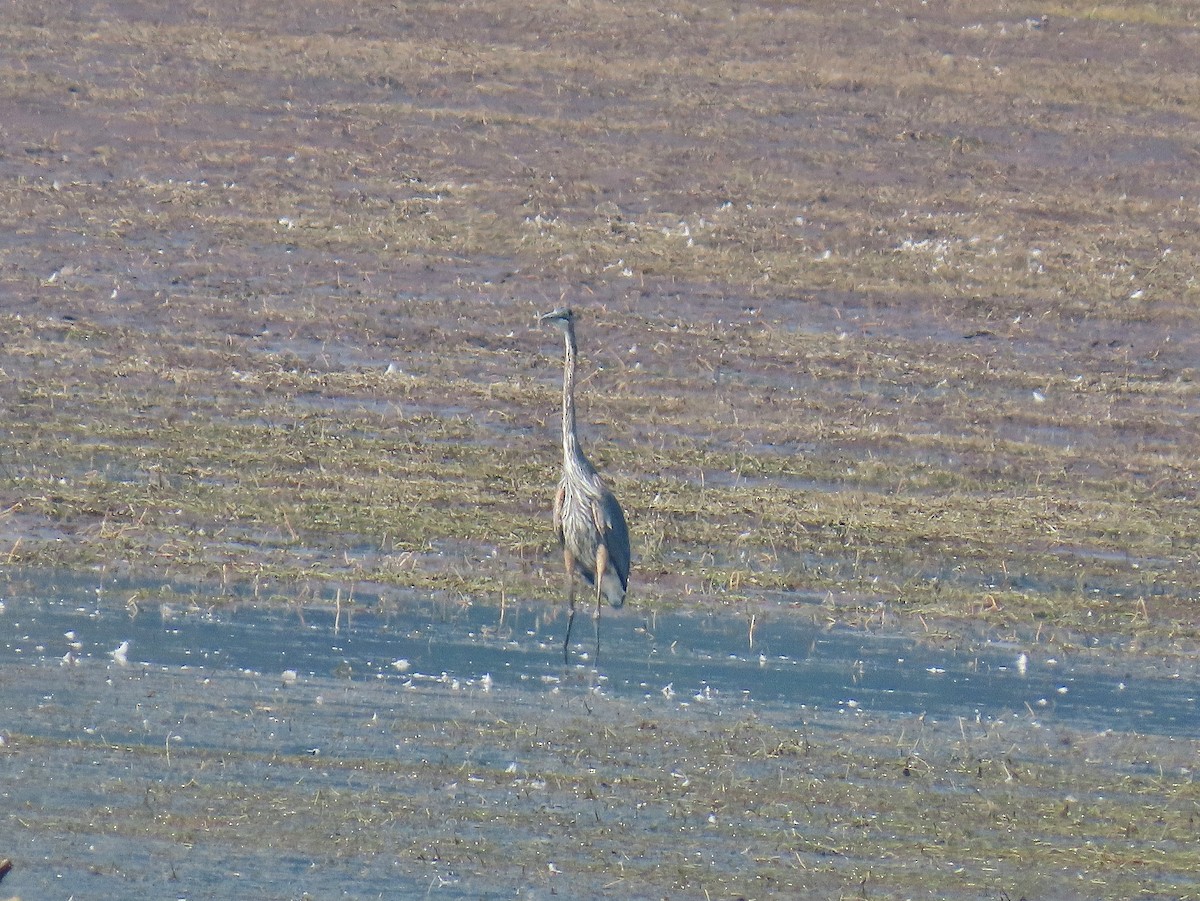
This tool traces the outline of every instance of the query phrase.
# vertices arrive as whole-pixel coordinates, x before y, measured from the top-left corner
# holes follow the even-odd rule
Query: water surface
[[[66,579],[55,585],[7,592],[0,614],[0,817],[1,853],[18,862],[3,889],[27,898],[388,897],[504,898],[557,893],[581,898],[610,896],[609,875],[590,870],[590,843],[622,840],[630,817],[647,843],[626,863],[661,871],[681,846],[657,839],[678,831],[678,801],[643,807],[637,796],[655,779],[680,789],[721,768],[679,740],[722,721],[769,722],[779,733],[809,737],[814,721],[930,722],[949,719],[981,733],[1050,728],[1172,737],[1194,735],[1196,681],[1176,665],[1139,660],[1135,673],[1114,653],[1051,654],[1041,647],[982,641],[965,651],[899,636],[814,627],[811,618],[786,610],[675,612],[653,616],[635,606],[605,612],[600,666],[586,659],[592,628],[583,618],[571,665],[562,663],[562,612],[547,604],[490,605],[411,596],[385,604],[280,609],[276,607],[154,600],[154,589],[121,586]],[[645,723],[638,773],[598,762],[589,733],[615,723]],[[461,837],[518,848],[529,858],[493,869],[440,847]],[[715,833],[700,843],[733,879],[748,862]],[[566,819],[596,830],[590,842],[554,841],[549,825]],[[602,801],[546,774],[583,768]],[[791,768],[762,757],[744,761],[751,767]]]
[[[230,673],[285,681],[374,679],[398,691],[433,683],[536,695],[578,685],[618,697],[655,697],[674,704],[706,703],[794,714],[798,725],[806,710],[834,708],[860,712],[983,719],[1030,713],[1069,725],[1172,735],[1194,735],[1199,691],[1185,661],[1139,661],[1134,672],[1128,659],[1108,653],[1064,652],[1006,641],[980,641],[970,648],[944,647],[903,635],[814,626],[810,618],[784,609],[737,613],[725,609],[658,613],[631,608],[603,612],[600,666],[591,661],[592,623],[578,616],[570,665],[563,664],[561,642],[565,619],[550,605],[451,602],[413,595],[381,612],[362,606],[292,608],[140,602],[135,608],[120,601],[121,591],[99,591],[79,585],[4,600],[0,663],[21,662],[34,666],[117,665],[168,672]]]

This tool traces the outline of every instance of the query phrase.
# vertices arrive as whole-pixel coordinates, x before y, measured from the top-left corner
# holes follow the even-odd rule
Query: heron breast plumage
[[[555,512],[555,526],[563,546],[573,556],[575,572],[593,588],[599,579],[600,592],[611,606],[619,607],[623,604],[627,587],[630,561],[628,531],[623,512],[611,491],[592,473],[585,479],[563,479],[560,483]],[[595,573],[595,565],[601,544],[607,551],[607,565],[602,573]]]

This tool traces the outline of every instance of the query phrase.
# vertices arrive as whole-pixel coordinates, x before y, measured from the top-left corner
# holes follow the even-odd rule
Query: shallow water
[[[1162,664],[1124,673],[1108,652],[1053,659],[1038,648],[983,642],[968,653],[890,635],[815,628],[793,611],[759,609],[754,618],[724,610],[649,616],[635,606],[605,612],[601,666],[575,661],[591,643],[591,624],[583,619],[571,667],[560,656],[564,618],[550,605],[492,605],[413,598],[367,610],[163,605],[142,585],[137,612],[126,605],[130,587],[65,580],[58,585],[6,593],[0,618],[0,807],[4,855],[19,863],[3,889],[25,898],[244,897],[512,897],[564,889],[577,897],[604,896],[597,884],[553,882],[570,864],[569,842],[546,871],[497,874],[448,863],[429,842],[441,815],[466,829],[477,804],[518,818],[487,833],[537,845],[548,815],[592,816],[591,801],[559,798],[551,809],[517,795],[537,785],[544,752],[486,739],[495,723],[542,723],[557,719],[654,718],[666,732],[729,717],[751,717],[802,731],[817,717],[925,718],[991,723],[1018,719],[1063,727],[1192,736],[1197,708],[1195,680]],[[379,822],[358,826],[339,804],[383,818],[386,851],[370,852]],[[269,808],[260,839],[249,841],[237,818],[259,815],[255,803]],[[342,818],[323,839],[325,802],[313,807],[308,795],[336,799],[329,816]],[[436,822],[411,820],[422,809]]]
[[[349,606],[285,610],[253,606],[181,607],[142,601],[135,612],[118,600],[129,592],[65,585],[35,595],[4,598],[0,665],[19,662],[40,667],[99,663],[172,672],[231,673],[292,682],[315,679],[377,680],[399,689],[433,683],[538,694],[574,684],[617,697],[660,697],[675,704],[703,703],[794,712],[798,724],[811,709],[992,719],[1020,711],[1076,727],[1192,736],[1199,711],[1200,690],[1181,662],[1145,663],[1132,673],[1128,660],[1107,653],[1049,652],[1035,645],[982,641],[968,649],[946,648],[899,635],[814,627],[808,618],[785,610],[759,609],[752,614],[717,610],[648,614],[635,607],[603,611],[600,667],[588,659],[594,632],[586,615],[577,620],[570,666],[564,666],[560,650],[565,619],[549,605],[466,603],[411,597],[383,614]]]

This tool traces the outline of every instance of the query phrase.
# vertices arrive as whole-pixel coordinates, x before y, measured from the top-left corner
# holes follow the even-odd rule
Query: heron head
[[[575,315],[570,308],[561,307],[539,316],[539,323],[544,324],[555,324],[564,327],[573,323],[575,319]]]

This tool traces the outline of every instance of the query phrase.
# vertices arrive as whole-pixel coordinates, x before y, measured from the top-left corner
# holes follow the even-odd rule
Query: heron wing
[[[622,508],[611,491],[604,490],[598,501],[593,502],[592,509],[594,521],[603,542],[608,552],[609,560],[619,577],[623,588],[627,588],[631,562],[630,542],[627,524]]]

